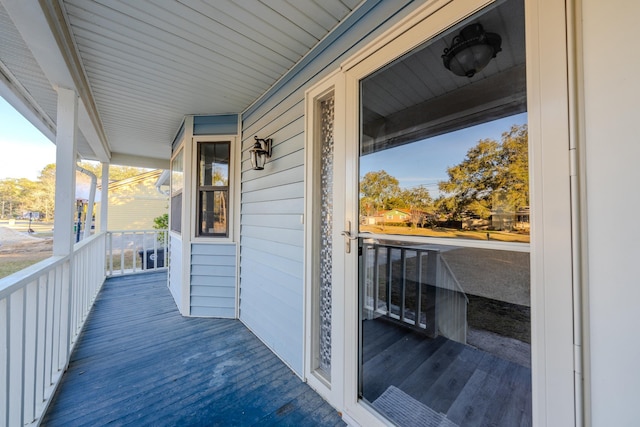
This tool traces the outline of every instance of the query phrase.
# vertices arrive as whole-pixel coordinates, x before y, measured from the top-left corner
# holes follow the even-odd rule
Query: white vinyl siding
[[[299,375],[303,375],[304,297],[304,233],[303,224],[304,202],[304,93],[306,89],[335,69],[348,54],[411,11],[417,2],[367,2],[356,11],[351,20],[339,27],[299,63],[297,67],[245,113],[243,120],[242,191],[241,200],[240,319],[270,347]],[[248,150],[253,144],[255,136],[273,139],[273,155],[262,171],[253,171],[250,166]]]
[[[231,318],[235,318],[236,274],[236,244],[191,244],[191,289],[190,300],[192,316]]]

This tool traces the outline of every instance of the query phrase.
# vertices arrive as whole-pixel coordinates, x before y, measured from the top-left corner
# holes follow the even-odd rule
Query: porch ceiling
[[[261,96],[360,4],[362,0],[255,0],[177,1],[155,0],[66,0],[35,2],[0,0],[0,29],[3,41],[0,51],[0,93],[50,137],[55,134],[55,87],[74,85],[80,96],[80,118],[82,135],[79,150],[83,158],[141,165],[166,162],[170,155],[170,143],[184,115],[189,114],[241,113]]]

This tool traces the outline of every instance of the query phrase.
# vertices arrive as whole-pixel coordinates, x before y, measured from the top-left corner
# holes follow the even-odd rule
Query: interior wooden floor
[[[362,395],[369,403],[374,403],[391,386],[395,386],[414,399],[443,416],[448,424],[423,424],[426,425],[495,426],[531,426],[531,372],[529,368],[508,361],[466,345],[440,337],[430,339],[421,334],[382,319],[364,320],[363,332],[362,375]]]

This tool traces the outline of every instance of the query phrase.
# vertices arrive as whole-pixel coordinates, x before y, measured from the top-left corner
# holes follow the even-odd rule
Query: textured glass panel
[[[333,138],[334,112],[334,97],[321,102],[321,166],[320,174],[321,179],[320,212],[321,216],[320,245],[320,288],[319,303],[320,325],[319,368],[328,378],[330,374],[331,360],[331,301],[332,269],[333,187],[334,142]]]

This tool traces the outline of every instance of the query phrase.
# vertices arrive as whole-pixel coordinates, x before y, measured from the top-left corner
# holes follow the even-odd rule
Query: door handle
[[[346,231],[342,231],[341,234],[343,236],[347,239],[352,240],[357,240],[358,237],[357,236],[353,236],[351,232],[344,230]]]
[[[351,242],[352,240],[356,240],[358,239],[357,235],[353,235],[351,232],[351,221],[347,220],[346,222],[345,220],[345,226],[346,230],[342,231],[341,234],[345,239],[345,251],[347,254],[351,252]]]

